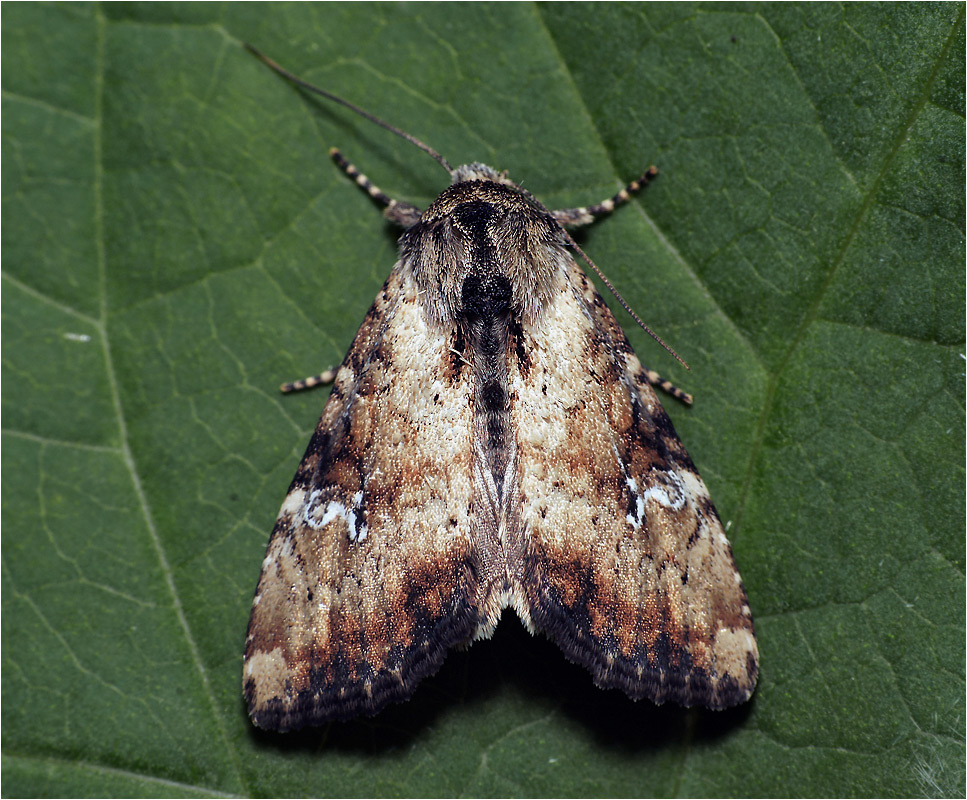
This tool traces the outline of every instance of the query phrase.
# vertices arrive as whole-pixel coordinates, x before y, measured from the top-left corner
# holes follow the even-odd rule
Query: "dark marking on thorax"
[[[509,456],[510,416],[507,388],[507,351],[510,319],[512,314],[512,284],[498,260],[496,247],[493,239],[495,227],[501,223],[499,207],[486,201],[472,200],[457,206],[452,213],[453,225],[462,233],[469,268],[461,287],[461,321],[472,358],[474,377],[474,426],[476,437],[481,443],[499,495],[503,493],[503,482]]]

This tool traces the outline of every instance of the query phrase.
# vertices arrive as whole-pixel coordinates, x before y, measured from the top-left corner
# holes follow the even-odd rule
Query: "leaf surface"
[[[613,795],[964,795],[964,5],[513,4],[242,4],[3,5],[3,773],[6,795],[608,796]],[[298,73],[420,137],[456,163],[480,160],[508,173],[552,208],[599,201],[655,162],[662,175],[636,202],[582,234],[580,241],[633,307],[692,365],[687,373],[622,317],[641,359],[697,396],[694,408],[666,404],[726,523],[757,620],[762,680],[751,704],[722,714],[637,703],[593,687],[588,675],[507,615],[494,639],[453,655],[410,701],[371,718],[284,737],[253,730],[240,699],[240,660],[251,596],[274,517],[326,397],[324,391],[279,397],[277,384],[338,364],[395,258],[395,232],[325,155],[335,145],[392,196],[425,206],[447,183],[439,167],[412,147],[340,108],[296,91],[241,49],[246,40]]]

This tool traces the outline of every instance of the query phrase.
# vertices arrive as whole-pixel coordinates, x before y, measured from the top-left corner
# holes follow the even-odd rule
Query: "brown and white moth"
[[[505,175],[477,162],[454,169],[430,148],[329,93],[309,86],[256,53],[290,80],[339,102],[414,142],[448,169],[453,183],[425,210],[390,199],[333,150],[335,162],[404,228],[397,261],[336,375],[329,400],[285,499],[272,534],[255,595],[244,654],[243,689],[255,725],[281,731],[374,712],[410,696],[421,679],[437,671],[450,647],[491,636],[504,608],[512,607],[529,630],[547,635],[602,688],[618,687],[631,697],[721,709],[747,700],[756,685],[758,656],[751,611],[722,526],[702,480],[651,387],[654,383],[690,399],[642,366],[613,315],[571,253],[581,252],[564,228],[592,222],[626,200],[654,174],[654,169],[610,200],[585,208],[550,211]]]

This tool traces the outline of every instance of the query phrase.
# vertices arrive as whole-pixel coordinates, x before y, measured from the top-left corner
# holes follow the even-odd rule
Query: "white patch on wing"
[[[642,493],[641,497],[646,501],[651,499],[672,510],[679,510],[684,507],[686,499],[685,488],[677,474],[670,471],[659,471],[655,470],[651,474],[667,482],[650,487]]]
[[[671,471],[654,470],[649,473],[649,477],[658,482],[642,491],[638,485],[637,481],[627,473],[626,466],[618,453],[617,448],[613,448],[624,475],[626,484],[635,502],[634,514],[630,513],[626,515],[626,521],[633,526],[635,530],[639,530],[644,520],[646,503],[652,500],[669,509],[675,511],[681,510],[685,505],[688,493],[685,485],[677,474]]]
[[[632,495],[635,499],[636,505],[635,515],[629,514],[625,518],[636,530],[640,529],[644,514],[645,503],[643,497],[638,492],[638,487],[636,482],[633,478],[626,476],[626,482]]]
[[[360,543],[368,537],[368,529],[365,523],[361,521],[359,512],[362,504],[363,492],[359,491],[353,495],[351,508],[337,500],[330,500],[323,505],[320,499],[322,490],[313,490],[309,496],[304,508],[303,517],[305,524],[314,529],[319,530],[325,527],[337,518],[341,519],[347,524],[349,541],[356,543]]]

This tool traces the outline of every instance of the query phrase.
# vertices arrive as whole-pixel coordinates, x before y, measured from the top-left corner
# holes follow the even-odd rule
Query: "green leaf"
[[[831,5],[495,4],[244,4],[3,4],[3,408],[2,737],[5,795],[937,795],[964,795],[964,4]],[[426,141],[456,163],[481,160],[508,172],[551,207],[599,201],[654,162],[662,175],[638,200],[582,235],[582,244],[636,310],[691,363],[687,374],[643,333],[625,324],[642,359],[696,395],[694,409],[666,403],[729,528],[761,637],[762,679],[752,703],[725,714],[650,705],[598,690],[545,639],[533,639],[508,615],[494,639],[453,655],[408,701],[373,718],[283,737],[253,730],[240,699],[240,659],[251,598],[273,519],[326,397],[324,391],[282,398],[276,385],[338,363],[394,260],[396,234],[325,155],[335,145],[394,197],[425,205],[446,185],[445,174],[421,152],[339,107],[297,92],[242,49],[243,41]]]

